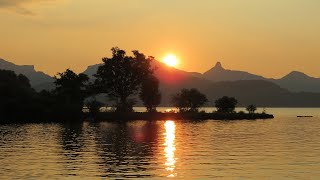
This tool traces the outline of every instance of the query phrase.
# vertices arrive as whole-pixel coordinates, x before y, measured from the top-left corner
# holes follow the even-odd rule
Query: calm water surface
[[[238,121],[204,121],[200,122],[167,120],[151,122],[143,121],[137,121],[121,124],[104,122],[100,123],[66,124],[48,124],[0,125],[0,179],[11,179],[15,178],[28,179],[59,179],[63,178],[80,179],[139,178],[166,178],[170,177],[182,179],[204,179],[208,178],[241,179],[320,179],[320,109],[271,109],[267,111],[279,116],[272,120]],[[315,118],[296,118],[296,115],[306,115],[315,115]]]

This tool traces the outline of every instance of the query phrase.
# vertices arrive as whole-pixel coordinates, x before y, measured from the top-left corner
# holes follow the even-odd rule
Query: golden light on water
[[[174,173],[175,165],[176,161],[175,154],[176,147],[175,149],[175,125],[174,121],[166,121],[165,124],[165,128],[166,132],[164,133],[165,135],[165,144],[164,142],[165,148],[165,153],[166,161],[165,163],[166,169],[169,173],[168,177],[175,177],[176,175],[176,173]]]

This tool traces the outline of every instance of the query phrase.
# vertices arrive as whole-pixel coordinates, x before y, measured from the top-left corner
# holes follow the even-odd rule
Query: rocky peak
[[[214,67],[213,69],[218,70],[224,70],[224,68],[222,66],[221,62],[218,61]]]
[[[15,64],[0,58],[0,69],[3,69],[15,71],[16,73],[20,73],[25,74],[23,73],[35,72],[35,69],[33,65],[17,65]]]
[[[312,78],[307,75],[301,72],[297,71],[293,71],[289,73],[289,74],[282,78],[283,79],[291,79],[306,78]]]

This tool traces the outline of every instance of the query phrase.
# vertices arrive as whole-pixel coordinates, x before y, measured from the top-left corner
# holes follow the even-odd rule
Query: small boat
[[[305,117],[314,117],[312,116],[297,116],[298,118]]]

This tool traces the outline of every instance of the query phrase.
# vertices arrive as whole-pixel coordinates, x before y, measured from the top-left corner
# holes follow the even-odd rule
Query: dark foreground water
[[[171,120],[151,122],[137,121],[121,124],[103,122],[99,123],[67,124],[48,124],[0,125],[0,179],[59,179],[63,178],[72,179],[149,178],[164,178],[173,177],[183,179],[198,179],[213,178],[236,179],[320,179],[320,120],[316,114],[320,114],[320,109],[277,109],[271,111],[275,112],[276,118],[272,120],[240,121],[210,121],[196,122],[188,121],[184,122]],[[312,114],[317,117],[311,118],[295,118],[300,113]]]

